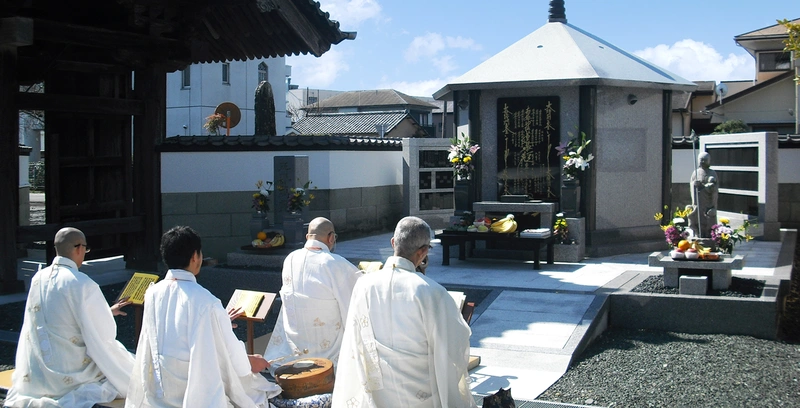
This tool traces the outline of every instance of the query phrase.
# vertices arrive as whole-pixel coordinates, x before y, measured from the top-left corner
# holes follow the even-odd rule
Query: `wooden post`
[[[19,89],[17,79],[17,70],[18,60],[16,47],[0,44],[0,190],[5,192],[4,198],[0,200],[0,219],[4,220],[0,229],[0,293],[13,293],[22,288],[22,282],[17,280],[16,230],[19,223],[19,121],[19,114],[17,104],[17,96]]]
[[[162,221],[161,213],[160,155],[155,148],[163,141],[166,130],[165,114],[166,110],[166,72],[158,66],[135,71],[136,94],[144,104],[144,113],[134,117],[134,173],[138,176],[134,182],[134,210],[136,214],[145,216],[145,231],[134,245],[131,256],[127,262],[129,268],[138,268],[153,271],[158,270],[159,248]]]

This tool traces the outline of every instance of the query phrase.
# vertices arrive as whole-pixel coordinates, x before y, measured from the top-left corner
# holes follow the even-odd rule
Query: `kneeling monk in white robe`
[[[197,283],[195,276],[199,273],[202,263],[201,239],[190,227],[173,227],[162,236],[161,251],[163,259],[170,269],[162,281],[150,287],[145,294],[143,324],[136,355],[136,364],[131,379],[126,407],[257,407],[268,406],[267,399],[281,393],[280,387],[267,381],[259,372],[270,366],[260,355],[247,355],[244,345],[233,333],[229,316],[218,298]]]
[[[397,224],[392,241],[394,256],[388,258],[382,270],[364,275],[356,283],[350,303],[333,394],[333,407],[476,407],[468,386],[469,339],[471,331],[447,290],[431,279],[414,270],[428,254],[431,230],[424,221],[416,217],[405,217]]]
[[[79,270],[89,249],[84,235],[80,230],[68,227],[58,231],[53,242],[57,255],[50,266],[37,272],[32,279],[25,310],[24,320],[17,349],[15,370],[5,404],[8,407],[91,407],[96,403],[110,402],[119,396],[125,397],[135,357],[116,339],[116,325],[113,315],[124,314],[118,309],[130,303],[124,300],[109,308],[100,287],[89,277]]]
[[[348,309],[353,287],[362,274],[350,261],[332,252],[335,246],[337,235],[331,222],[319,216],[309,223],[307,241],[303,248],[298,249],[289,254],[284,261],[282,273],[282,286],[280,293],[282,304],[274,330],[264,354],[265,359],[270,360],[293,354],[300,354],[300,349],[309,351],[304,356],[330,359],[336,369]]]

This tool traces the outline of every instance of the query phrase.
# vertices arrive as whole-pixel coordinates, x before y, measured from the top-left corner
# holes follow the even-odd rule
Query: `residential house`
[[[292,124],[304,117],[306,113],[303,109],[304,106],[315,104],[326,99],[344,92],[344,91],[329,90],[305,88],[301,88],[293,84],[289,86],[286,97],[286,110],[291,119]]]
[[[715,125],[729,120],[741,120],[753,131],[774,131],[781,135],[796,134],[797,116],[798,87],[795,83],[791,57],[791,53],[784,51],[784,40],[788,38],[786,28],[777,24],[736,36],[733,40],[755,58],[756,66],[756,74],[752,85],[738,91],[736,84],[721,82],[728,87],[727,95],[706,106],[705,110],[711,113],[710,123]],[[793,23],[799,23],[800,19],[795,19]]]
[[[331,135],[394,138],[428,137],[427,133],[406,110],[391,111],[346,112],[338,113],[319,113],[305,116],[293,125],[293,133],[300,135]]]
[[[416,97],[419,99],[437,106],[438,107],[431,112],[432,116],[432,124],[434,129],[434,133],[432,136],[435,138],[444,138],[449,139],[453,138],[456,134],[452,126],[454,113],[454,103],[447,101],[443,101],[437,100],[431,97]],[[445,111],[445,104],[446,106],[446,114]]]
[[[343,92],[325,99],[305,105],[302,109],[310,116],[326,113],[340,113],[405,111],[424,131],[426,137],[432,137],[435,133],[432,122],[432,112],[437,106],[419,99],[391,89],[382,89],[380,90],[370,90]],[[377,122],[372,125],[381,125]]]

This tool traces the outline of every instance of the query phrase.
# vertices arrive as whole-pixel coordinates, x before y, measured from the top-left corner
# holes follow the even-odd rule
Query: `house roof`
[[[325,99],[321,102],[307,105],[302,109],[322,109],[341,108],[364,107],[401,106],[418,107],[430,110],[435,109],[436,105],[431,104],[417,98],[392,89],[380,89],[376,90],[366,90],[343,92]]]
[[[687,92],[673,92],[671,99],[672,110],[687,110],[693,93]]]
[[[771,37],[780,37],[784,38],[788,37],[787,31],[786,27],[779,24],[775,24],[770,26],[751,31],[743,34],[738,35],[733,38],[736,40],[745,39],[749,39]],[[800,23],[800,18],[790,21],[792,23]]]
[[[724,103],[728,103],[751,94],[783,80],[793,77],[794,73],[791,71],[787,71],[779,75],[770,79],[752,86],[722,99],[707,106],[706,109],[709,110],[719,107]]]
[[[385,132],[389,133],[399,124],[404,120],[408,119],[417,124],[405,110],[399,111],[360,112],[342,113],[325,113],[309,115],[301,119],[292,126],[299,133],[303,135],[332,134],[361,135],[367,134],[372,135],[377,133],[375,125],[382,124],[387,124]]]
[[[435,114],[439,114],[443,113],[444,105],[445,101],[441,100],[437,100],[431,97],[417,97],[420,99],[430,104],[437,106],[438,107],[431,112]],[[449,102],[447,106],[447,113],[449,114],[454,112],[454,102]]]
[[[696,90],[693,91],[696,93],[706,93],[711,94],[715,92],[716,82],[717,81],[694,81],[694,83],[698,86]]]
[[[788,37],[787,28],[779,24],[773,25],[735,36],[734,41],[745,49],[750,54],[755,57],[758,51],[774,51],[783,50],[785,46],[783,41]],[[800,23],[800,18],[789,21],[796,24]]]
[[[697,87],[694,83],[625,51],[602,39],[564,21],[556,21],[548,23],[446,85],[432,95],[437,99],[446,99],[450,91],[518,87],[522,85],[550,86],[579,85],[606,85],[692,91]]]

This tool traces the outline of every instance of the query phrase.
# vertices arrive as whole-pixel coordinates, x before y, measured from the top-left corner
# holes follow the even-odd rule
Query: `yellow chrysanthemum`
[[[465,156],[463,160],[464,162],[465,163],[469,163],[471,161],[471,157],[470,156],[466,156],[466,158]]]
[[[458,157],[454,157],[451,161],[452,163],[456,163],[460,162],[460,159]]]
[[[663,225],[659,227],[663,230],[661,231],[666,231],[669,226],[665,226]]]
[[[719,222],[723,224],[729,224],[730,220],[727,218],[726,218],[722,217],[724,218],[719,218]]]
[[[657,213],[654,215],[654,219],[658,221],[662,220],[663,218],[663,214],[661,213]]]

